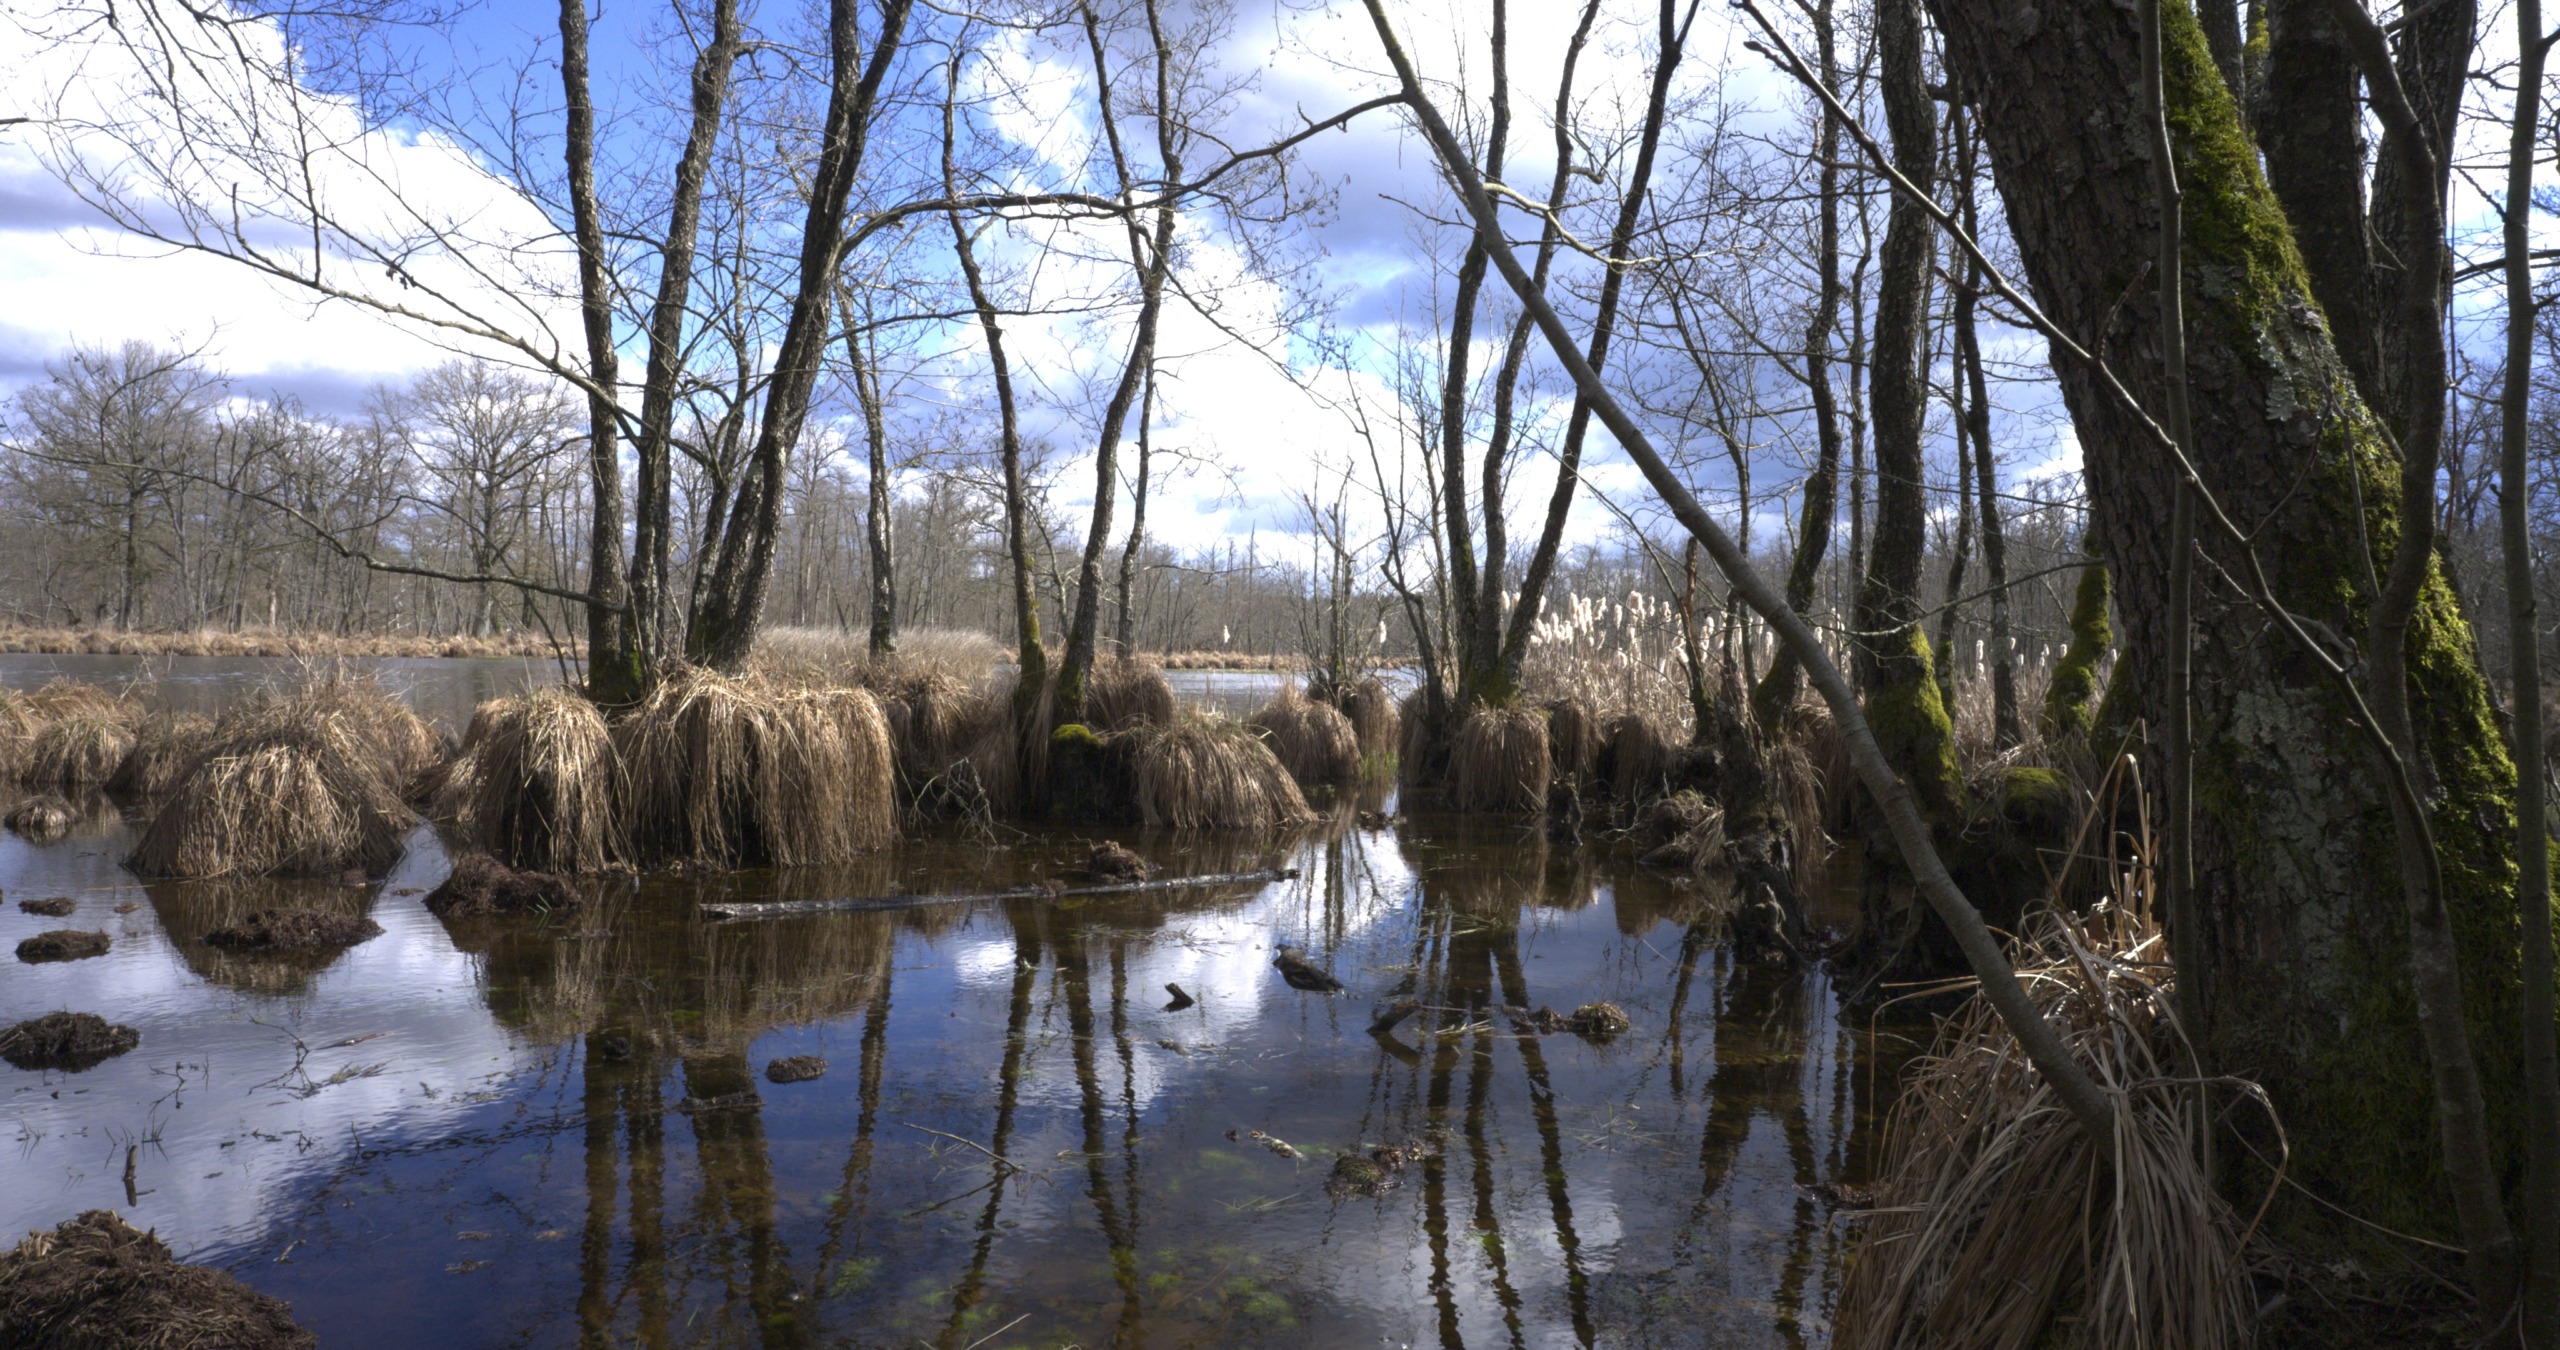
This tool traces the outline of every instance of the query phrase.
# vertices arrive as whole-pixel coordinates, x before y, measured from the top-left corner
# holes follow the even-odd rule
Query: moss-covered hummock
[[[1965,790],[1956,754],[1952,722],[1933,675],[1930,643],[1916,624],[1888,641],[1892,649],[1877,664],[1876,676],[1864,699],[1864,715],[1888,765],[1910,785],[1924,813],[1941,822],[1960,815]]]

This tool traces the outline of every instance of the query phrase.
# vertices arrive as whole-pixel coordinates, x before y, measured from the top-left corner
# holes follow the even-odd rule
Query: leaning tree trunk
[[[2192,693],[2197,949],[2214,998],[2199,1027],[2209,1070],[2248,1074],[2268,1088],[2291,1134],[2293,1178],[2358,1216],[2403,1231],[2448,1236],[2453,1220],[2410,976],[2410,934],[2385,786],[2336,689],[2220,577],[2243,573],[2244,561],[2219,538],[2207,543],[2195,610],[2199,678]],[[2205,484],[2231,518],[2250,524],[2275,595],[2313,630],[2341,643],[2361,633],[2399,530],[2398,461],[2328,336],[2298,247],[2191,10],[2173,3],[2165,17],[2165,93],[2185,203],[2186,334],[2192,421]],[[1934,0],[1954,76],[1981,95],[1981,128],[2033,292],[2061,329],[2106,350],[2145,407],[2164,407],[2160,311],[2123,241],[2151,237],[2158,215],[2137,98],[2142,46],[2131,10],[2049,2],[2023,7]],[[2472,1033],[2481,1046],[2513,1044],[2519,982],[2512,846],[2513,776],[2462,619],[2440,574],[2427,577],[2406,652]],[[2085,459],[2094,536],[2114,574],[2132,706],[2157,722],[2164,710],[2172,636],[2166,522],[2177,498],[2178,472],[2083,365],[2057,365]],[[2494,1168],[2511,1171],[2524,1145],[2519,1072],[2510,1057],[2483,1061]],[[2334,1244],[2346,1230],[2289,1200],[2302,1238]]]

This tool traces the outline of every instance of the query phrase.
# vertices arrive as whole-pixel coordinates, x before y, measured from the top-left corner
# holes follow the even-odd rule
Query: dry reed
[[[1941,1025],[1935,1047],[1908,1071],[1889,1128],[1877,1208],[1864,1218],[1835,1319],[1835,1344],[1847,1350],[1898,1350],[1961,1344],[2003,1350],[2060,1342],[2103,1350],[2211,1350],[2248,1343],[2252,1301],[2242,1258],[2243,1227],[2217,1191],[2199,1155],[2210,1109],[2176,1011],[2161,935],[2147,913],[2148,858],[2140,852],[2085,922],[2046,906],[2029,920],[2017,965],[2038,1009],[2114,1103],[2116,1150],[2102,1157],[1978,992]]]
[[[1518,813],[1544,811],[1553,775],[1547,720],[1541,709],[1523,706],[1500,708],[1478,705],[1467,712],[1451,745],[1451,806],[1458,811],[1472,813]]]
[[[1314,817],[1293,779],[1269,747],[1247,727],[1220,719],[1196,715],[1133,732],[1132,774],[1135,797],[1144,824],[1183,829],[1273,829],[1301,825]]]
[[[177,632],[118,632],[94,629],[0,626],[0,653],[21,653],[155,656],[379,659],[383,658],[552,659],[559,652],[575,658],[583,654],[583,642],[565,638],[557,645],[543,634],[529,631],[483,637],[402,633],[341,634],[256,628],[233,631],[206,629]]]
[[[1303,698],[1295,684],[1285,684],[1277,698],[1256,711],[1248,721],[1300,786],[1342,786],[1358,781],[1362,751],[1352,721],[1332,705]]]

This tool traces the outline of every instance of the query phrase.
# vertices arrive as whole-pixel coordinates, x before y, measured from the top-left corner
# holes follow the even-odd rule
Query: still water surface
[[[76,1076],[0,1070],[13,1158],[0,1185],[0,1233],[39,1228],[102,1205],[286,1300],[327,1345],[1737,1346],[1821,1344],[1845,1230],[1827,1189],[1862,1177],[1876,1096],[1904,1042],[1845,1015],[1822,975],[1734,965],[1702,889],[1635,867],[1626,848],[1558,846],[1522,827],[1421,816],[1363,829],[1349,814],[1297,841],[1117,834],[1174,875],[1293,865],[1299,877],[1257,888],[1061,902],[990,902],[725,925],[697,917],[700,900],[988,891],[1061,873],[1093,833],[931,834],[849,867],[599,881],[588,910],[546,922],[441,923],[420,904],[447,864],[425,829],[392,877],[368,889],[317,883],[141,885],[120,867],[142,809],[129,806],[48,847],[0,838],[0,892],[79,901],[69,922],[0,911],[6,942],[65,923],[115,934],[107,957],[5,970],[0,1021],[78,1008],[138,1027],[141,1049]],[[279,900],[363,911],[386,931],[330,959],[283,962],[221,953],[198,940],[212,926]],[[1502,1006],[1570,1008],[1600,998],[1625,1008],[1634,1030],[1605,1042],[1515,1031]],[[430,715],[498,691],[465,662],[390,663]],[[1403,1143],[1419,1155],[1379,1194],[1326,1186],[1338,1154]],[[1269,963],[1286,942],[1348,984],[1337,996],[1291,989]],[[829,1061],[818,1081],[769,1084],[766,1062],[803,1053]],[[1431,1009],[1373,1037],[1371,1008],[1410,994]],[[1170,981],[1196,1001],[1168,1011]]]

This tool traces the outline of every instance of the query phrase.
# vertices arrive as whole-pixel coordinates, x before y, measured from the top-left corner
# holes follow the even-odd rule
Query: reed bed
[[[234,875],[318,875],[355,869],[378,876],[394,862],[416,818],[404,802],[404,789],[439,756],[439,738],[402,705],[365,680],[327,680],[293,692],[263,694],[246,700],[216,722],[206,746],[184,772],[127,864],[141,876],[198,878]]]
[[[1467,712],[1450,747],[1450,795],[1452,808],[1466,813],[1516,813],[1544,811],[1554,772],[1547,717],[1541,709],[1525,706],[1502,708],[1478,705]]]
[[[971,685],[981,683],[1008,659],[1007,649],[990,635],[972,630],[925,628],[903,629],[896,634],[896,650],[884,660],[871,656],[867,631],[839,628],[777,626],[765,628],[758,635],[748,668],[753,673],[792,683],[830,682],[875,685],[876,678],[888,674],[944,674]]]
[[[636,860],[651,865],[785,866],[834,861],[889,843],[895,834],[895,769],[889,729],[875,697],[859,688],[799,689],[756,677],[733,678],[689,668],[663,679],[612,731],[628,796],[627,826]]]
[[[1164,726],[1150,726],[1131,732],[1130,760],[1135,800],[1142,819],[1147,826],[1181,829],[1276,829],[1302,825],[1315,817],[1289,772],[1262,739],[1244,725],[1194,714]]]
[[[2248,1344],[2252,1306],[2243,1225],[2216,1189],[2199,1154],[2210,1123],[2209,1088],[2256,1095],[2247,1084],[2204,1084],[2175,1011],[2173,980],[2160,931],[2148,911],[2148,851],[2109,878],[2113,894],[2081,920],[2047,905],[2028,920],[2015,960],[2039,1011],[2114,1102],[2117,1149],[2101,1157],[1979,992],[1942,1023],[1933,1049],[1909,1069],[1888,1127],[1878,1205],[1863,1218],[1835,1320],[1835,1344],[1845,1350],[1900,1350],[1955,1345],[2004,1350],[2063,1343],[2103,1350],[2216,1350]]]
[[[1305,698],[1295,684],[1284,685],[1278,697],[1255,712],[1248,721],[1300,787],[1343,786],[1358,781],[1362,754],[1358,736],[1350,719],[1332,705]]]
[[[547,661],[560,654],[575,659],[583,655],[583,642],[530,632],[485,636],[388,633],[342,634],[259,628],[232,630],[201,629],[177,632],[125,632],[80,628],[50,628],[0,625],[0,653],[221,657],[541,659]]]

